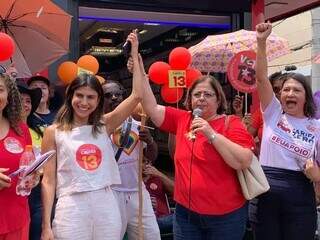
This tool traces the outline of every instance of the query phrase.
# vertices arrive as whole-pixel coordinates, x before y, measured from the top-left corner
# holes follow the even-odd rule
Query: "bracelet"
[[[209,140],[210,144],[214,144],[213,143],[216,138],[216,135],[218,134],[214,133],[210,135]]]

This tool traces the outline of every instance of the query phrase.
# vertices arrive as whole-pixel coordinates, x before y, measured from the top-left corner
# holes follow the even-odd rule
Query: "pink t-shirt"
[[[29,209],[28,204],[27,197],[18,196],[16,193],[16,186],[18,178],[14,177],[12,180],[11,186],[8,188],[3,188],[0,192],[0,235],[14,231],[19,229],[23,227],[29,220]],[[27,125],[21,123],[20,126],[23,131],[23,135],[21,136],[15,133],[11,127],[8,133],[4,138],[0,140],[0,168],[9,168],[9,170],[4,174],[8,175],[13,172],[19,168],[19,163],[21,155],[24,150],[26,145],[31,145],[32,143],[29,131]]]

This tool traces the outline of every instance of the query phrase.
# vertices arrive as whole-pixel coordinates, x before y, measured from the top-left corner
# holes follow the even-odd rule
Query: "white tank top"
[[[70,131],[61,131],[56,128],[55,137],[57,152],[57,184],[56,189],[57,197],[60,197],[64,195],[70,195],[74,193],[90,191],[101,189],[114,184],[121,184],[118,167],[114,157],[114,154],[111,141],[104,127],[100,130],[103,131],[95,137],[92,134],[92,125],[86,125],[75,128]]]

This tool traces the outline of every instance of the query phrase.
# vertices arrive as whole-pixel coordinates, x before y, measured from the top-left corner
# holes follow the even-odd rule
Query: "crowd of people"
[[[193,82],[186,94],[185,109],[179,109],[158,104],[144,69],[143,61],[138,52],[138,39],[135,32],[130,33],[127,39],[131,44],[131,56],[127,65],[132,75],[132,92],[126,99],[124,88],[119,82],[111,81],[101,84],[95,76],[87,73],[80,74],[67,86],[63,103],[57,112],[50,107],[50,81],[44,76],[34,76],[26,81],[16,80],[4,71],[0,76],[0,240],[107,239],[138,239],[140,226],[143,230],[143,239],[161,239],[161,234],[173,233],[174,239],[181,240],[213,239],[220,240],[242,240],[249,221],[256,240],[313,240],[316,232],[317,220],[315,190],[314,185],[320,181],[320,158],[318,154],[320,131],[320,122],[315,119],[316,106],[313,100],[311,86],[303,75],[295,73],[277,74],[267,77],[266,41],[272,30],[271,23],[261,23],[256,26],[257,42],[256,77],[261,107],[249,117],[242,115],[243,97],[235,97],[232,106],[236,115],[227,115],[227,102],[225,94],[218,80],[211,76],[202,76]],[[32,145],[35,156],[55,149],[56,154],[34,176],[32,193],[28,196],[16,195],[18,177],[8,177],[18,168],[21,156],[27,145]],[[259,160],[270,185],[270,190],[249,202],[244,198],[236,172],[250,166],[254,154],[259,155]],[[142,107],[155,126],[169,134],[169,149],[175,165],[174,180],[154,167],[158,156],[158,147],[149,129],[142,125]],[[142,223],[139,227],[139,161],[139,150],[143,148]],[[172,210],[168,203],[168,195],[173,197],[176,206]]]

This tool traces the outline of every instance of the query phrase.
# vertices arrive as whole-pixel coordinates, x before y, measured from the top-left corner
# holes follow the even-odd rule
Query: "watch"
[[[216,137],[216,133],[214,133],[210,135],[209,140],[211,144],[213,144],[213,140],[214,141]]]

